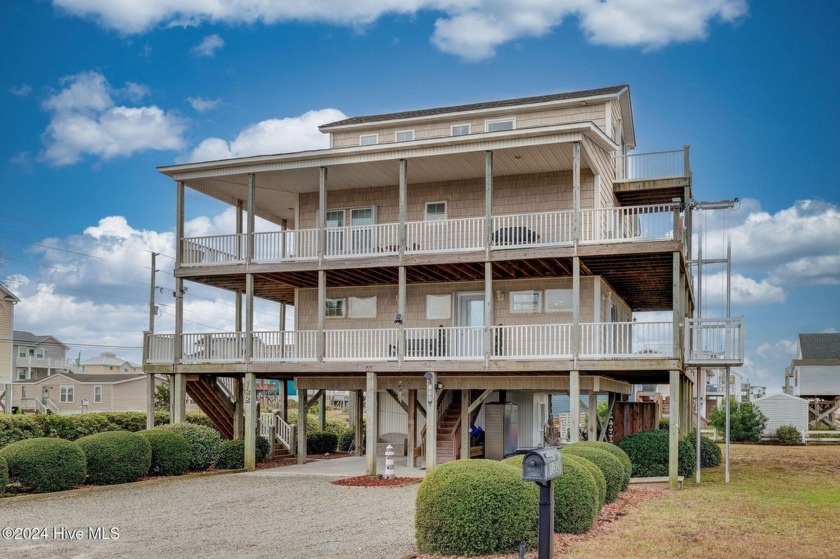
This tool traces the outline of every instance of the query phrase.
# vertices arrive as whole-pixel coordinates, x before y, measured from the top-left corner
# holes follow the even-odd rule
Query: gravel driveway
[[[10,540],[5,529],[0,544],[0,557],[39,558],[51,557],[95,559],[116,557],[149,558],[173,557],[244,558],[254,557],[291,558],[402,558],[414,552],[414,504],[419,483],[395,488],[358,488],[334,486],[323,476],[260,477],[246,474],[228,474],[174,478],[63,493],[59,495],[0,499],[0,528],[37,528],[42,539],[34,541]],[[88,529],[102,527],[107,535],[112,527],[118,528],[118,539],[95,539]],[[78,528],[82,531],[81,539],[69,539]]]

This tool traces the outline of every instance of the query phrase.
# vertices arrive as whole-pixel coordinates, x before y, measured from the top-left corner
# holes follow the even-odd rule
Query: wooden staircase
[[[229,396],[219,384],[215,377],[211,375],[188,375],[186,385],[187,394],[196,404],[213,422],[216,427],[224,437],[230,440],[234,438],[234,421],[235,405]]]
[[[460,456],[461,401],[460,395],[460,391],[454,391],[450,404],[443,412],[439,420],[437,432],[436,463],[439,465],[451,461],[457,460]]]

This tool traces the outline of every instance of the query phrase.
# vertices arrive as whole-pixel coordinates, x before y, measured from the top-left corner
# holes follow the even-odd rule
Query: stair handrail
[[[236,400],[233,389],[233,379],[229,377],[217,377],[217,385],[228,398],[233,402],[237,401]]]
[[[296,436],[296,426],[285,421],[280,414],[275,414],[275,427],[276,439],[288,449],[292,453],[294,453],[296,448],[295,440]]]
[[[51,398],[46,398],[46,408],[49,409],[52,413],[57,415],[60,414],[60,409]]]

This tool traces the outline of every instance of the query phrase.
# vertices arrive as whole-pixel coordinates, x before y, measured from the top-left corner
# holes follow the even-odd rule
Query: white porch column
[[[297,432],[297,464],[305,464],[307,457],[307,436],[306,423],[308,396],[306,389],[298,389],[298,409]]]
[[[597,399],[598,393],[593,390],[588,392],[588,404],[589,408],[588,421],[588,440],[592,441],[597,440],[598,410],[597,411],[598,404]]]
[[[407,429],[407,463],[408,467],[412,468],[416,467],[416,458],[414,454],[414,450],[417,445],[416,436],[417,425],[416,421],[417,413],[417,391],[409,388],[408,391],[407,412],[408,416]]]
[[[437,386],[437,374],[434,372],[427,373],[426,416],[426,447],[425,466],[427,472],[436,466],[436,460],[437,430],[438,426],[437,421],[438,409],[436,384]]]
[[[680,401],[681,390],[680,389],[680,382],[681,372],[678,370],[670,370],[669,419],[669,489],[674,490],[678,489],[678,445],[679,441]]]
[[[368,370],[366,377],[366,392],[365,396],[366,402],[366,427],[366,466],[367,474],[371,476],[376,476],[376,452],[378,436],[378,408],[377,385],[377,377],[375,372]]]
[[[471,425],[469,420],[470,416],[469,410],[470,404],[470,395],[471,391],[467,389],[468,390],[461,390],[461,434],[460,457],[461,460],[466,460],[470,459],[470,429]]]
[[[235,439],[240,438],[244,439],[245,429],[245,412],[243,392],[243,380],[238,377],[233,377],[232,390],[235,396],[234,419],[233,431]]]
[[[354,454],[360,457],[363,453],[363,430],[364,390],[354,390],[355,406],[354,427],[355,431],[354,436]]]
[[[580,403],[580,372],[573,369],[570,373],[570,387],[569,391],[570,403],[570,428],[569,439],[571,443],[579,442]]]

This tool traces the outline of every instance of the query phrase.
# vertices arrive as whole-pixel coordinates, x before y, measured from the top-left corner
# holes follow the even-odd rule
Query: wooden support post
[[[588,404],[589,408],[588,421],[588,440],[593,441],[597,440],[598,415],[597,394],[594,390],[588,391]]]
[[[408,414],[407,431],[407,466],[411,468],[416,468],[416,459],[414,451],[417,445],[416,439],[417,423],[416,425],[417,409],[417,391],[413,389],[408,389],[407,416]]]
[[[436,453],[437,445],[438,412],[437,383],[437,374],[430,371],[427,376],[426,405],[426,447],[425,466],[427,472],[435,467],[437,459]]]
[[[183,423],[186,419],[186,375],[182,373],[178,373],[174,375],[175,379],[174,385],[172,388],[174,399],[174,411],[171,423]]]
[[[317,328],[317,340],[316,345],[317,357],[318,363],[323,363],[325,355],[325,323],[326,301],[326,270],[318,270],[318,291]]]
[[[354,390],[355,402],[355,406],[356,412],[354,418],[354,428],[355,432],[354,447],[355,445],[354,453],[357,457],[363,455],[363,412],[364,390]]]
[[[378,406],[377,383],[377,377],[375,372],[368,370],[366,377],[366,391],[365,395],[366,403],[365,405],[366,411],[367,430],[366,435],[366,470],[368,475],[372,476],[376,476],[376,453],[378,437]]]
[[[407,238],[406,232],[407,209],[407,159],[399,159],[399,185],[398,202],[399,206],[398,215],[398,251],[401,263],[406,248]]]
[[[256,179],[254,173],[247,174],[247,194],[246,205],[247,203],[246,218],[247,227],[246,232],[246,261],[249,263],[253,261],[254,255],[255,212],[256,200],[255,202],[256,192]]]
[[[679,441],[680,401],[680,383],[681,371],[677,370],[670,370],[670,391],[669,396],[670,400],[669,407],[670,411],[669,422],[669,489],[674,490],[678,489],[678,447]]]
[[[681,267],[680,265],[681,261],[679,252],[674,252],[672,256],[672,346],[673,344],[672,356],[676,359],[680,359],[682,346],[681,342],[680,329],[683,322],[681,314],[681,296],[682,286]]]
[[[306,389],[298,389],[298,410],[297,433],[297,464],[305,464],[307,459],[307,440],[306,419],[307,413],[306,411],[308,402],[307,398],[308,394]]]
[[[395,320],[398,330],[397,350],[398,354],[398,360],[401,366],[402,364],[406,351],[404,321],[406,318],[407,285],[406,278],[406,266],[399,266],[398,271],[398,300],[397,311],[398,315]]]
[[[283,421],[288,423],[288,381],[283,379],[279,380],[279,399],[280,407],[279,412],[280,416]]]
[[[467,389],[465,390],[461,389],[461,433],[460,456],[461,461],[470,459],[470,415],[469,411],[470,395],[471,391]]]
[[[494,316],[493,274],[492,262],[485,262],[484,279],[485,288],[484,299],[484,346],[484,355],[485,367],[488,367],[493,354],[494,346],[493,332]]]
[[[493,213],[492,209],[493,203],[493,191],[494,187],[493,180],[493,152],[489,150],[485,152],[485,236],[484,240],[486,256],[486,260],[489,260],[492,243],[493,231],[493,226],[492,219]]]
[[[318,427],[320,431],[324,431],[326,424],[326,407],[327,403],[326,396],[326,392],[323,392],[319,400],[318,421]]]
[[[244,438],[245,430],[244,414],[245,414],[243,388],[243,382],[241,378],[235,377],[232,383],[232,390],[235,398],[234,419],[233,431],[234,435],[234,439]]]
[[[254,273],[245,273],[246,286],[245,301],[245,362],[250,364],[253,356],[253,341],[254,319]],[[254,399],[256,399],[256,393],[254,392]]]
[[[324,256],[326,251],[326,223],[327,201],[327,167],[320,167],[319,172],[319,202],[318,221],[317,225],[318,229],[318,250],[319,266],[323,263]],[[296,228],[301,226],[296,221]]]
[[[147,415],[146,428],[150,429],[154,427],[155,411],[155,375],[150,373],[151,374],[147,374]],[[6,395],[6,409],[7,413],[11,413],[10,407],[8,404],[11,400],[11,393],[10,386],[7,386]]]
[[[579,442],[580,405],[580,372],[573,369],[570,373],[570,387],[569,391],[570,403],[570,428],[569,439],[571,443]]]
[[[246,471],[254,471],[256,463],[256,439],[257,423],[258,419],[257,415],[256,394],[256,378],[254,373],[245,373],[244,386],[244,403],[245,419],[244,424],[245,428],[244,439],[244,463]]]
[[[577,141],[572,143],[572,177],[573,199],[573,232],[574,254],[577,255],[577,251],[581,235],[580,226],[581,192],[581,171],[580,148],[580,142]]]

